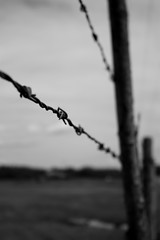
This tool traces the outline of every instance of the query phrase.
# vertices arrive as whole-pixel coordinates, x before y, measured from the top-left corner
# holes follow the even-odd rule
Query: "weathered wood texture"
[[[133,97],[132,90],[132,86],[130,64],[129,46],[128,33],[128,17],[126,4],[125,0],[108,0],[109,6],[109,11],[111,27],[111,32],[113,53],[114,73],[115,92],[119,135],[121,155],[121,159],[123,175],[124,191],[125,201],[128,220],[129,228],[128,235],[128,239],[141,240],[149,240],[147,218],[145,208],[142,185],[140,169],[139,162],[137,154],[136,145],[136,136],[134,120]]]
[[[149,231],[150,239],[152,240],[156,240],[157,238],[157,193],[156,174],[156,167],[155,162],[153,157],[152,148],[152,139],[149,137],[145,137],[142,143],[143,159],[143,169],[142,173],[143,179],[143,185],[144,191],[145,203],[149,225]]]

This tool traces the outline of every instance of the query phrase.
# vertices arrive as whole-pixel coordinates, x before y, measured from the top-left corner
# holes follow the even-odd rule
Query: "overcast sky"
[[[97,47],[93,41],[83,13],[79,11],[79,4],[77,0],[0,0],[0,69],[10,75],[17,81],[23,85],[31,86],[32,90],[42,101],[56,109],[60,107],[67,111],[69,117],[76,125],[80,125],[89,133],[119,153],[117,133],[117,126],[113,85],[104,67]],[[0,164],[14,164],[50,167],[55,166],[84,166],[88,165],[101,167],[114,166],[119,166],[118,162],[104,153],[97,150],[97,146],[83,135],[78,137],[73,130],[61,122],[51,112],[47,112],[28,100],[19,98],[19,94],[11,84],[0,79]],[[159,108],[160,98],[160,84],[158,78],[160,74],[160,57],[159,53],[160,31],[160,2],[156,0],[128,0],[129,14],[130,45],[135,106],[135,118],[139,114],[141,115],[140,128],[140,139],[147,135],[152,136],[154,140],[154,157],[159,163],[160,149],[160,112]],[[104,48],[108,61],[112,65],[110,34],[107,4],[105,0],[94,1],[86,0],[86,4],[96,31]]]

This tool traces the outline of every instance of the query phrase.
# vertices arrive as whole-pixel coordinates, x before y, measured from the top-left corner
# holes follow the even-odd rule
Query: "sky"
[[[69,117],[76,125],[80,125],[90,134],[119,154],[119,148],[114,93],[114,87],[105,69],[98,49],[92,38],[84,15],[80,10],[78,0],[0,0],[0,70],[7,73],[22,85],[30,86],[39,99],[56,109],[60,107],[68,113]],[[103,152],[97,150],[97,145],[88,139],[85,135],[77,136],[72,128],[63,124],[55,115],[42,109],[32,102],[20,97],[17,91],[10,83],[0,78],[0,165],[24,165],[38,167],[80,167],[84,166],[103,167],[119,167],[119,162]],[[140,114],[139,131],[139,146],[141,150],[141,142],[144,136],[151,136],[153,140],[153,152],[155,160],[160,164],[160,129],[159,125],[160,119],[159,105],[160,101],[160,83],[158,79],[160,72],[160,57],[159,53],[160,31],[159,23],[160,19],[160,0],[127,0],[129,16],[129,33],[133,87],[135,122]],[[105,0],[94,1],[90,0],[84,0],[96,31],[103,46],[108,61],[112,67],[112,57],[110,29],[107,4]]]

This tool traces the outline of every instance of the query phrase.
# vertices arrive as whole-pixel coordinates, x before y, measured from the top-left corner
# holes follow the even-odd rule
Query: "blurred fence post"
[[[156,240],[157,238],[157,221],[156,217],[157,213],[157,196],[156,189],[157,191],[156,180],[156,166],[153,158],[152,149],[152,139],[149,137],[145,137],[143,140],[142,144],[143,160],[143,168],[142,172],[143,180],[143,185],[145,201],[145,204],[147,215],[149,225],[149,229],[150,239],[152,240]]]

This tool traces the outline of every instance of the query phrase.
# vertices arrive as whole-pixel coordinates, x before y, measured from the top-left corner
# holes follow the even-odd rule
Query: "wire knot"
[[[68,116],[68,114],[62,109],[58,107],[57,112],[57,116],[59,119],[60,121],[62,119],[64,123],[64,124],[68,124],[64,121],[67,120]]]
[[[93,32],[92,35],[95,42],[99,41],[98,40],[98,35],[97,34]]]
[[[21,86],[20,90],[19,88],[20,96],[21,98],[22,96],[26,98],[31,98],[36,96],[36,94],[32,94],[32,89],[29,87],[25,86]]]
[[[106,153],[110,153],[111,152],[110,148],[107,148],[105,149]]]
[[[81,4],[80,8],[80,12],[81,11],[86,13],[87,11],[86,7],[80,0],[80,6]]]
[[[99,150],[104,150],[104,144],[100,143],[98,147]]]
[[[117,158],[117,155],[113,152],[112,151],[112,156],[113,158]]]
[[[78,128],[77,126],[75,130],[77,135],[80,136],[83,132],[84,131],[82,127],[79,125]]]

